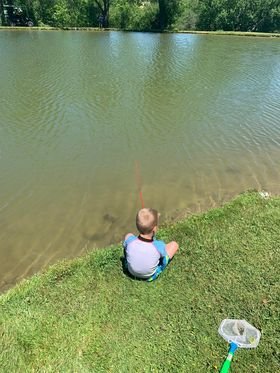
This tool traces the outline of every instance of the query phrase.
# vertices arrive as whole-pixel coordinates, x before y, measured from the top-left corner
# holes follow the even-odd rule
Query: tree
[[[174,22],[174,28],[180,30],[195,30],[198,18],[197,9],[197,5],[199,0],[180,0],[179,3],[178,15],[175,17]]]
[[[28,17],[29,18],[31,18],[35,25],[36,23],[37,25],[37,15],[35,9],[37,9],[38,8],[39,4],[38,0],[19,0],[21,1],[17,1],[17,5],[21,6]]]
[[[245,31],[261,31],[266,32],[279,30],[280,24],[280,9],[279,0],[199,0],[197,10],[199,16],[198,25],[197,23],[198,29],[205,30],[222,30]]]
[[[4,24],[4,16],[3,7],[4,3],[3,5],[3,0],[0,0],[0,24]]]
[[[161,30],[165,29],[166,27],[166,9],[166,0],[158,0],[159,12],[159,26]]]
[[[103,18],[103,26],[107,28],[109,25],[109,16],[110,0],[94,0],[94,1],[98,7],[101,13],[101,15]]]
[[[271,32],[280,30],[280,7],[279,0],[0,0],[0,24],[4,22],[4,4],[14,4],[27,11],[27,15],[37,24],[43,24],[63,27],[96,26],[99,20],[103,27],[109,27],[109,9],[110,11],[110,24],[120,28],[133,30],[170,29],[187,29],[210,30],[256,31]]]
[[[171,27],[175,19],[178,15],[180,7],[180,1],[178,0],[158,0],[159,14],[159,26],[160,30],[163,30],[168,28]]]

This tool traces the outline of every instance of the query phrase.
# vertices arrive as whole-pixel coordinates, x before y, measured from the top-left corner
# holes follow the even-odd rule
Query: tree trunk
[[[94,0],[100,11],[103,19],[103,27],[108,28],[109,26],[109,16],[110,0]]]
[[[4,0],[0,0],[0,25],[3,25],[4,21],[3,4],[4,6],[3,1]]]
[[[159,26],[161,30],[165,29],[166,25],[166,7],[165,0],[158,0],[159,10]]]

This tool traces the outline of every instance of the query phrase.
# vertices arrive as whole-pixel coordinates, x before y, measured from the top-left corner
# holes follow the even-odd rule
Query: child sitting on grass
[[[123,244],[124,250],[125,264],[127,269],[132,276],[149,281],[155,280],[166,267],[178,249],[178,244],[174,241],[166,244],[162,241],[154,239],[157,231],[159,215],[156,210],[149,208],[143,208],[137,213],[136,220],[136,225],[139,232],[138,238],[131,233],[126,234]]]

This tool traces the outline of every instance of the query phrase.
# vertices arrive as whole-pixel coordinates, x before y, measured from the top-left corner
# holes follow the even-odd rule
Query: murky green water
[[[124,233],[134,228],[134,217],[137,209],[141,207],[137,186],[141,180],[145,205],[159,208],[165,220],[177,217],[187,211],[199,211],[219,204],[236,194],[249,188],[264,189],[276,194],[280,191],[280,40],[272,39],[192,35],[170,35],[131,33],[121,33],[0,31],[0,40],[0,289],[4,290],[20,279],[35,272],[60,258],[76,256],[89,249],[120,241]],[[140,164],[140,178],[135,165]]]

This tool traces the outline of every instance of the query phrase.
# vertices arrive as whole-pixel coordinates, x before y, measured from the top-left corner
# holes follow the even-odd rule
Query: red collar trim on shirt
[[[148,239],[143,237],[140,235],[139,234],[138,239],[144,242],[149,242],[149,243],[153,242],[153,237],[152,239]]]

